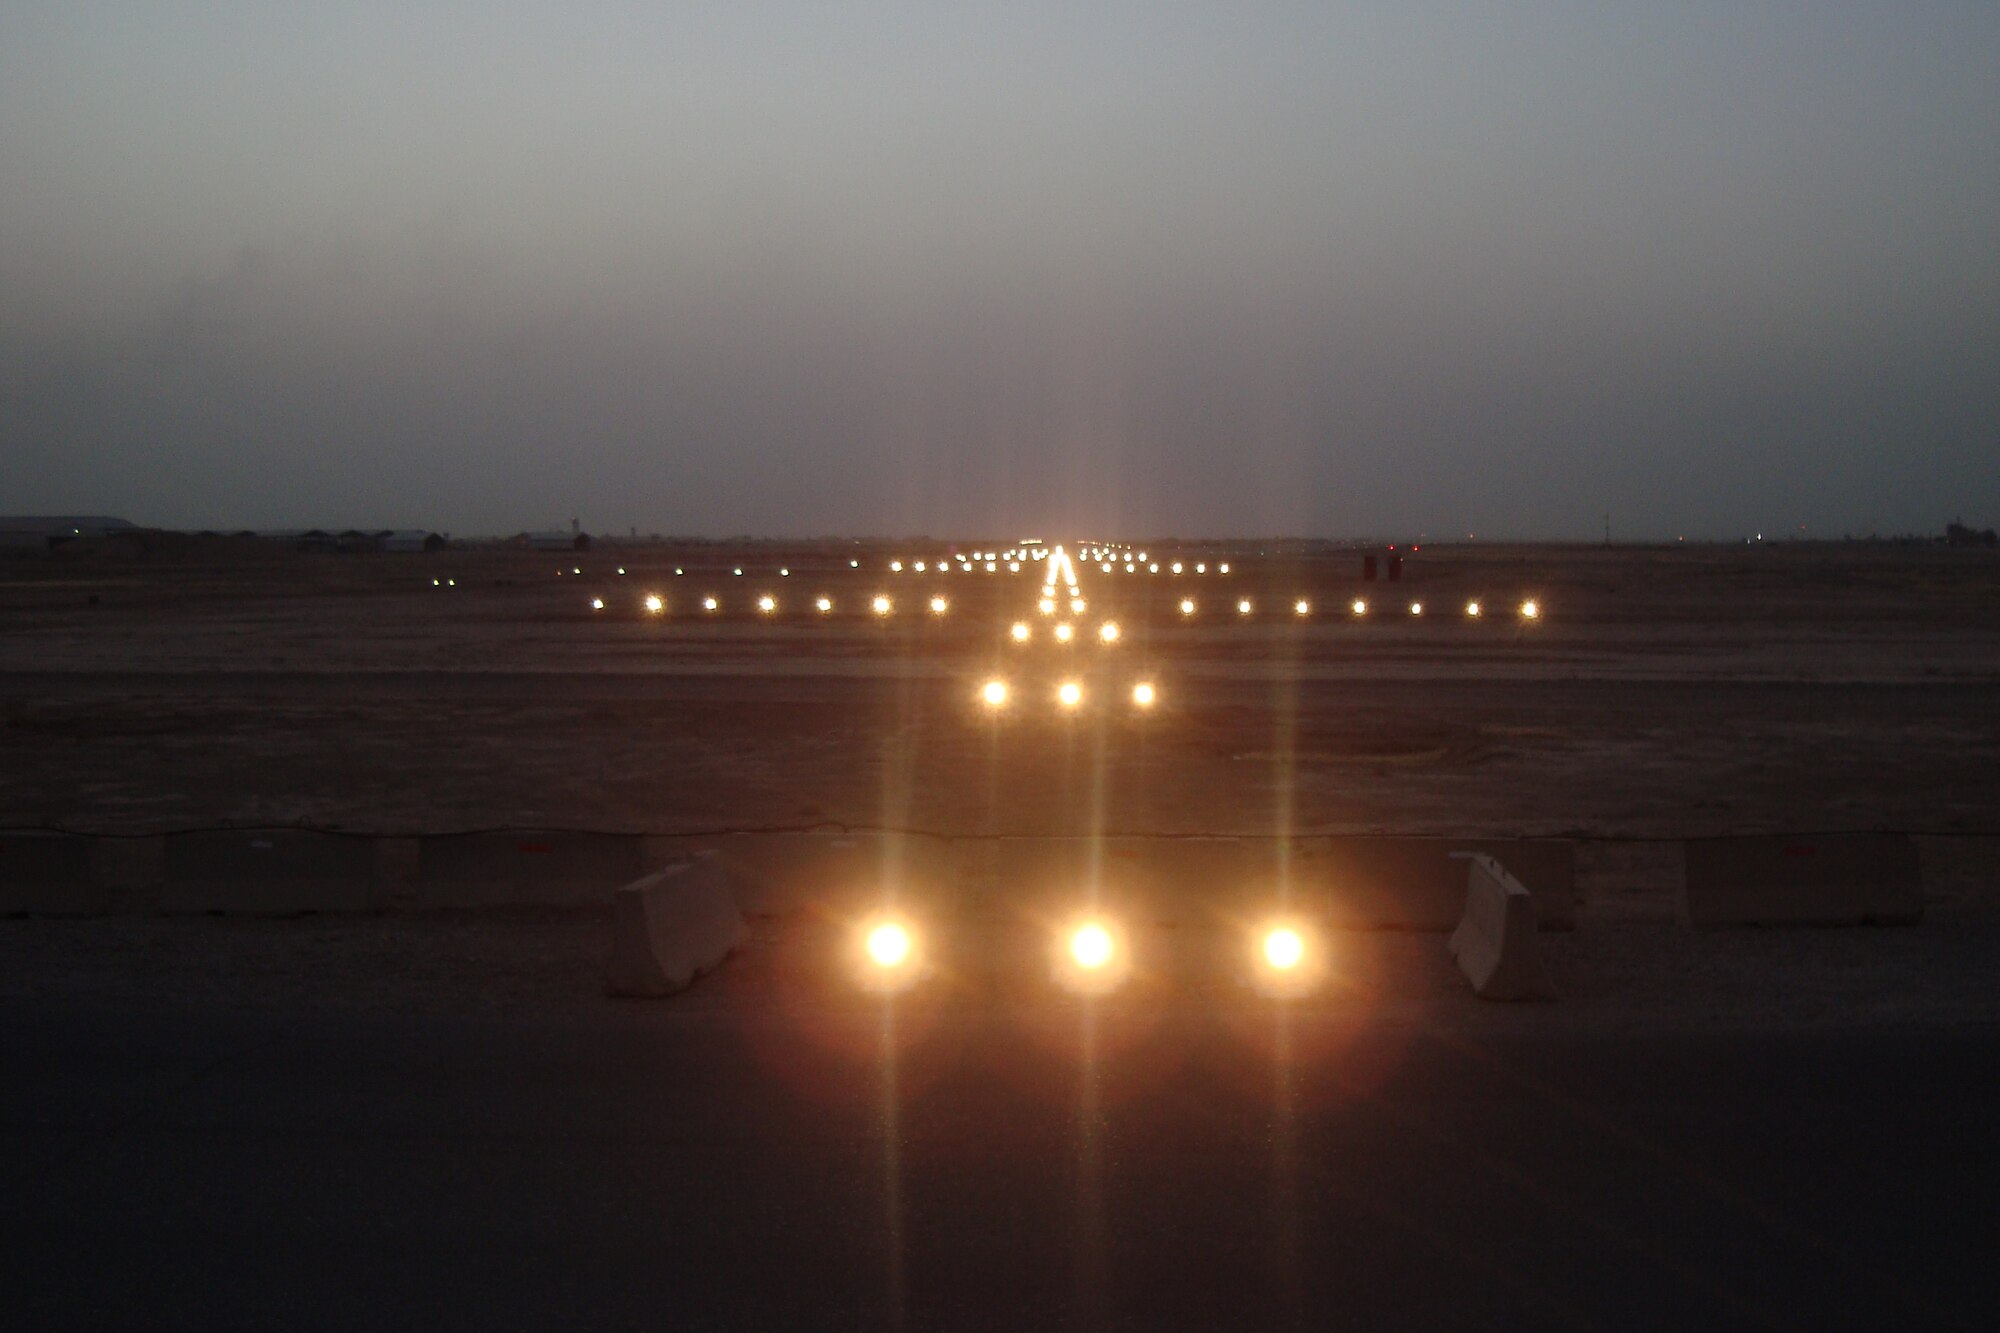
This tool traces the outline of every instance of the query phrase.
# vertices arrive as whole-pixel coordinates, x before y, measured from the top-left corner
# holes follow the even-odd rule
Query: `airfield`
[[[898,861],[939,966],[891,1001],[857,987],[842,960],[870,886],[796,886],[751,904],[745,946],[683,994],[646,1002],[605,997],[606,901],[429,910],[393,875],[377,914],[167,915],[142,874],[89,915],[0,919],[0,1107],[8,1293],[34,1322],[235,1326],[1112,1327],[1978,1327],[1999,1291],[1986,1252],[2000,1223],[1987,1082],[2000,1050],[2000,568],[1987,553],[1859,543],[1622,548],[1428,544],[1364,581],[1361,552],[1161,543],[1141,560],[1079,560],[1044,614],[1045,566],[1010,540],[657,546],[341,558],[189,546],[149,559],[85,550],[0,563],[0,824],[130,839],[221,827],[308,828],[391,841],[502,828],[682,839],[779,835],[954,848],[1033,838],[1166,847],[1378,836],[1563,840],[1574,848],[1574,927],[1542,937],[1556,1001],[1503,1006],[1472,996],[1435,930],[1328,929],[1325,985],[1281,1004],[1258,992],[1231,924],[1282,889],[1285,856],[1196,902],[1130,900],[1130,982],[1091,1000],[1054,985],[1045,948],[1063,885],[954,882],[950,856]],[[1918,926],[1694,931],[1677,918],[1687,838],[1892,832],[1915,838],[1925,901]]]

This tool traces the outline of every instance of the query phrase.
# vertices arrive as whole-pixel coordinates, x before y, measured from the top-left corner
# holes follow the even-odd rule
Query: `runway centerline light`
[[[1082,697],[1081,687],[1075,682],[1064,682],[1057,691],[1057,701],[1063,708],[1074,708],[1080,704]]]
[[[1287,972],[1297,969],[1304,960],[1305,946],[1302,936],[1294,929],[1282,926],[1269,930],[1263,938],[1262,951],[1265,962],[1275,970]]]
[[[1027,642],[1030,636],[1030,628],[1025,622],[1017,622],[1011,627],[1010,634],[1015,642]]]
[[[1116,642],[1119,638],[1121,633],[1119,625],[1114,621],[1106,621],[1100,626],[1099,635],[1102,641],[1108,644]]]
[[[1094,921],[1085,923],[1072,932],[1069,941],[1070,956],[1078,966],[1091,971],[1101,970],[1112,961],[1116,948],[1115,942],[1109,930],[1102,924]]]
[[[1157,697],[1155,688],[1150,682],[1142,682],[1134,686],[1132,693],[1133,702],[1140,708],[1149,708],[1155,703]]]
[[[1054,628],[1054,637],[1058,642],[1067,643],[1071,640],[1073,633],[1072,627],[1066,623],[1061,623]]]
[[[888,968],[898,967],[908,961],[913,950],[913,944],[908,929],[899,922],[884,922],[873,927],[867,935],[866,946],[871,961],[879,967]]]
[[[994,679],[985,683],[980,692],[981,700],[987,707],[996,709],[1005,705],[1009,694],[1008,687],[1004,681]]]

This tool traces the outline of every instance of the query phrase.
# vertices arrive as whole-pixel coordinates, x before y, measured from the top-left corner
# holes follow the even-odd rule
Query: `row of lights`
[[[1008,707],[1014,698],[1012,687],[1005,679],[994,678],[986,681],[978,691],[979,702],[990,712],[997,712]],[[1086,697],[1082,684],[1073,680],[1064,680],[1057,685],[1052,694],[1055,703],[1064,710],[1074,710],[1082,705]],[[1151,709],[1159,700],[1158,688],[1150,681],[1140,681],[1133,685],[1129,696],[1132,704],[1139,709]]]
[[[1127,934],[1115,919],[1095,913],[1078,916],[1054,934],[1050,944],[1054,980],[1073,993],[1101,995],[1112,992],[1131,975],[1132,951]],[[1278,917],[1248,934],[1247,951],[1261,990],[1276,998],[1300,997],[1315,988],[1325,975],[1323,952],[1311,930],[1301,922]],[[922,936],[910,919],[886,915],[865,922],[858,932],[861,985],[876,992],[893,993],[909,989],[932,972]]]
[[[640,603],[645,614],[656,616],[665,614],[668,608],[665,598],[658,594],[647,594]],[[880,618],[894,614],[894,599],[878,594],[870,603],[870,612]],[[765,593],[756,599],[755,610],[765,616],[775,615],[781,607],[776,597]],[[835,609],[834,599],[821,595],[812,603],[814,611],[821,615],[830,615]],[[951,606],[946,598],[934,597],[929,600],[928,609],[933,616],[944,616]],[[700,607],[703,612],[712,614],[720,611],[722,603],[718,597],[711,595],[701,598]],[[593,598],[590,604],[593,611],[606,610],[604,598]]]
[[[641,605],[648,615],[664,615],[668,605],[660,594],[646,594]],[[894,614],[894,599],[879,594],[871,600],[870,611],[881,618]],[[1099,628],[1099,639],[1108,644],[1120,640],[1122,630],[1116,621],[1105,621]],[[1539,620],[1542,611],[1537,600],[1527,599],[1518,606],[1518,615],[1525,620]],[[755,606],[760,615],[775,615],[780,608],[776,598],[766,593],[756,600]],[[1017,643],[1031,640],[1032,630],[1026,622],[1014,622],[1009,634]],[[945,616],[951,607],[947,598],[930,597],[928,611],[934,616]],[[1072,625],[1059,622],[1052,631],[1057,642],[1069,643],[1075,634]],[[1298,618],[1310,617],[1313,605],[1305,598],[1293,601],[1292,612]],[[835,603],[830,597],[820,596],[813,603],[814,610],[821,615],[832,614]],[[1356,598],[1349,605],[1351,616],[1364,617],[1371,611],[1367,600]],[[1465,603],[1464,615],[1475,620],[1486,613],[1483,604],[1476,600]],[[1183,618],[1192,618],[1198,610],[1194,599],[1182,599],[1177,607]],[[1037,605],[1044,616],[1055,614],[1059,607],[1055,599],[1044,596]],[[1243,617],[1254,613],[1254,600],[1244,597],[1236,602],[1236,612]],[[720,611],[720,599],[709,595],[700,601],[703,612],[714,613]],[[1070,613],[1080,615],[1088,608],[1084,598],[1076,597],[1069,600]],[[1413,600],[1407,610],[1412,617],[1421,617],[1426,612],[1423,602]],[[593,612],[606,609],[604,598],[593,598],[590,604]]]

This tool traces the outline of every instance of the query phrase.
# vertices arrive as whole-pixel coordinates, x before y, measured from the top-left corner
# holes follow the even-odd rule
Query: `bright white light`
[[[1057,700],[1062,707],[1069,708],[1076,707],[1082,700],[1082,691],[1080,685],[1074,682],[1064,682],[1057,691]]]
[[[454,578],[448,578],[446,581],[446,586],[451,587],[455,587],[456,582]]]
[[[929,602],[929,609],[933,615],[944,615],[948,608],[948,601],[942,597],[932,597]]]
[[[591,609],[594,611],[600,611],[604,609],[604,602],[602,598],[593,598],[591,601]]]
[[[1110,931],[1099,922],[1087,922],[1072,931],[1069,941],[1070,956],[1079,967],[1093,971],[1101,969],[1111,962],[1116,946]]]
[[[1044,597],[1037,603],[1039,612],[1044,615],[1050,615],[1054,613],[1056,608],[1056,604],[1052,598]]]
[[[1410,614],[1414,617],[1420,617],[1423,613],[1423,606],[1421,602],[1412,602],[1410,605]]]
[[[1151,707],[1155,702],[1157,697],[1155,688],[1150,682],[1141,682],[1134,686],[1132,694],[1133,702],[1141,708]]]
[[[1538,603],[1531,599],[1522,603],[1520,614],[1524,619],[1537,619],[1540,613]]]
[[[578,576],[582,575],[581,574],[580,566],[572,569],[573,574]]]
[[[1264,937],[1262,950],[1265,961],[1271,968],[1281,971],[1292,971],[1302,963],[1305,953],[1305,943],[1298,931],[1288,927],[1278,927],[1268,931]]]
[[[1137,560],[1140,562],[1146,562],[1148,558],[1147,552],[1142,551],[1137,554]]]
[[[981,691],[982,702],[989,708],[999,708],[1007,702],[1009,690],[1004,681],[996,679],[985,683]]]
[[[659,594],[649,594],[644,599],[643,605],[648,614],[660,614],[664,609],[664,600]]]
[[[1136,572],[1136,568],[1134,564],[1128,562],[1125,564],[1124,569],[1127,574],[1131,574]]]
[[[702,605],[705,612],[715,612],[719,610],[719,602],[717,598],[711,596],[703,598]]]
[[[1353,615],[1357,616],[1364,616],[1368,608],[1365,599],[1356,598],[1351,604],[1350,608]]]
[[[789,577],[789,571],[788,567],[781,567],[780,572],[780,577]]]
[[[997,567],[996,562],[992,560],[985,561],[985,572],[992,573],[996,572]]]
[[[1148,567],[1149,573],[1157,574],[1159,571],[1159,564],[1156,562],[1152,562]]]
[[[757,602],[757,609],[764,614],[771,614],[776,610],[777,604],[775,598],[769,595],[760,596]]]
[[[733,575],[740,578],[743,574],[743,570],[739,567],[733,568]]]
[[[830,613],[833,609],[833,603],[830,598],[822,596],[816,600],[815,605],[816,610],[822,614]]]
[[[1304,617],[1309,615],[1311,609],[1309,601],[1302,599],[1298,599],[1294,605],[1294,611],[1297,616]]]
[[[915,572],[921,573],[926,572],[926,563],[923,561],[916,561],[913,567]]]
[[[888,616],[892,609],[892,602],[888,597],[877,595],[871,603],[871,609],[876,616]]]
[[[1087,608],[1087,604],[1085,600],[1079,597],[1070,599],[1069,605],[1072,614],[1079,615],[1083,614]]]
[[[1054,630],[1054,637],[1058,642],[1067,643],[1071,640],[1073,633],[1072,627],[1066,623],[1059,623]]]
[[[1009,561],[1009,572],[1014,573],[1020,572],[1021,566],[1019,560]]]
[[[907,928],[898,922],[885,922],[871,929],[866,938],[866,947],[870,960],[879,967],[887,969],[899,967],[908,961],[913,951],[913,941]]]
[[[442,580],[435,578],[432,581],[434,587],[442,587]]]
[[[1218,565],[1218,572],[1226,576],[1230,571],[1230,567],[1228,563],[1222,563]]]
[[[1250,615],[1253,609],[1253,602],[1249,599],[1245,598],[1238,601],[1237,606],[1238,613],[1242,615]]]
[[[1116,642],[1119,638],[1121,633],[1119,625],[1114,621],[1106,621],[1100,627],[1099,634],[1102,641],[1108,644]]]
[[[1183,571],[1183,564],[1180,562],[1173,562],[1170,567],[1171,573],[1175,575],[1180,575]]]
[[[1470,618],[1478,618],[1482,613],[1482,609],[1481,604],[1475,600],[1467,603],[1465,610],[1465,614]]]
[[[850,569],[858,569],[859,565],[858,559],[850,559]]]
[[[627,572],[625,568],[621,566],[616,569],[616,573],[620,576],[624,576]]]
[[[903,568],[903,564],[900,560],[890,561],[889,569],[893,572],[901,572]]]
[[[1184,616],[1191,616],[1195,614],[1196,608],[1196,604],[1193,599],[1185,598],[1179,602],[1179,611]]]
[[[1113,565],[1109,562],[1105,562],[1100,565],[1102,573],[1109,574],[1113,572]]]
[[[1206,567],[1205,563],[1197,563],[1195,567],[1195,572],[1199,575],[1206,573]]]
[[[1030,628],[1025,622],[1016,622],[1011,628],[1010,633],[1012,638],[1017,642],[1027,642],[1030,637]]]
[[[676,567],[674,572],[677,577],[684,575],[684,569],[681,567]]]

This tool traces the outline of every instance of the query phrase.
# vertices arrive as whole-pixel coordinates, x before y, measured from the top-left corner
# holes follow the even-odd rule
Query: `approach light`
[[[1180,562],[1173,562],[1170,567],[1171,573],[1175,575],[1180,575],[1183,571],[1183,564]]]
[[[644,599],[644,608],[647,613],[656,615],[662,613],[664,609],[664,600],[659,594],[649,594]]]
[[[1115,621],[1106,621],[1100,626],[1099,635],[1102,641],[1107,644],[1115,643],[1120,637],[1120,628]]]
[[[929,602],[929,609],[933,615],[944,615],[948,609],[948,600],[940,596],[931,598]]]
[[[757,609],[762,613],[768,615],[776,611],[777,604],[775,598],[769,595],[759,596],[757,603]]]
[[[1299,932],[1291,927],[1281,926],[1270,930],[1263,936],[1262,951],[1264,960],[1269,967],[1280,972],[1288,972],[1296,970],[1304,960],[1305,942]]]
[[[1191,616],[1195,614],[1196,608],[1196,604],[1193,599],[1185,598],[1179,602],[1179,611],[1184,616]]]
[[[1015,642],[1028,642],[1031,632],[1029,626],[1023,622],[1017,622],[1012,625],[1010,633]]]
[[[822,596],[815,600],[815,609],[822,614],[829,614],[833,609],[833,603],[830,598]]]
[[[1071,599],[1069,604],[1072,614],[1080,615],[1084,613],[1087,608],[1087,604],[1085,600],[1079,597]]]
[[[888,597],[877,595],[871,603],[871,609],[876,616],[886,616],[890,614],[892,609],[892,602]]]
[[[456,582],[455,578],[448,578],[446,581],[446,587],[456,587]]]
[[[1038,611],[1044,615],[1050,615],[1055,612],[1056,604],[1052,598],[1044,597],[1038,601]]]
[[[907,927],[898,922],[891,921],[878,924],[867,932],[866,947],[871,962],[882,968],[895,968],[907,963],[913,951],[913,942]]]
[[[903,564],[900,560],[890,561],[889,569],[893,572],[901,572],[903,568]]]
[[[702,605],[704,611],[713,613],[719,610],[719,602],[717,598],[711,596],[703,598]]]
[[[1412,602],[1409,609],[1411,617],[1420,617],[1423,613],[1423,604],[1420,602]]]
[[[1356,598],[1351,604],[1350,608],[1353,615],[1358,617],[1366,615],[1368,608],[1367,603],[1364,599]]]
[[[1007,701],[1009,693],[1006,683],[998,678],[985,683],[980,692],[981,701],[989,708],[996,709],[1004,706]]]
[[[1303,599],[1295,600],[1294,609],[1295,615],[1302,617],[1309,616],[1311,608],[1309,601]]]
[[[1100,922],[1090,921],[1080,925],[1071,932],[1068,943],[1069,956],[1078,966],[1088,971],[1098,971],[1110,965],[1116,951],[1116,943],[1109,929]]]
[[[1157,697],[1155,688],[1150,682],[1141,682],[1134,686],[1132,693],[1133,702],[1140,708],[1149,708],[1155,703]]]
[[[1138,552],[1137,560],[1140,562],[1146,562],[1148,559],[1148,555],[1145,551]]]
[[[1228,563],[1222,563],[1218,565],[1218,572],[1223,575],[1227,575],[1230,571],[1230,567]]]
[[[592,611],[600,611],[604,609],[604,602],[602,598],[592,598],[590,603]]]
[[[1481,604],[1475,600],[1467,603],[1465,613],[1468,618],[1478,618],[1482,613],[1482,609]]]
[[[1540,609],[1537,602],[1531,599],[1521,603],[1520,614],[1524,619],[1533,620],[1538,618],[1540,614]]]
[[[735,567],[733,570],[733,576],[740,577],[743,575],[743,571],[741,567]]]
[[[1080,685],[1073,681],[1062,683],[1057,692],[1057,701],[1063,708],[1073,708],[1079,705],[1082,699],[1082,691]]]
[[[1054,628],[1054,637],[1059,643],[1069,643],[1074,633],[1070,624],[1060,623]]]
[[[1206,567],[1205,563],[1197,563],[1195,567],[1195,572],[1199,575],[1206,573]]]
[[[923,561],[916,561],[913,567],[915,572],[920,573],[926,572],[926,563]]]
[[[1157,574],[1160,568],[1158,562],[1153,562],[1148,565],[1148,573]]]
[[[1240,615],[1248,615],[1252,613],[1253,607],[1252,601],[1247,598],[1239,600],[1237,604],[1237,610]]]
[[[997,569],[996,562],[992,560],[985,561],[985,570],[989,573],[994,573]]]
[[[617,575],[624,576],[627,572],[624,567],[620,566],[616,570]]]
[[[779,572],[781,577],[789,577],[789,567],[781,567]]]
[[[1009,573],[1020,573],[1021,565],[1018,560],[1009,561]]]
[[[850,569],[859,569],[859,563],[858,559],[850,559]]]
[[[433,577],[432,583],[434,587],[442,587],[442,580]]]
[[[675,576],[679,577],[684,575],[684,569],[681,567],[676,567],[674,571]]]
[[[574,567],[571,574],[579,576],[581,575],[581,571],[580,567]]]

